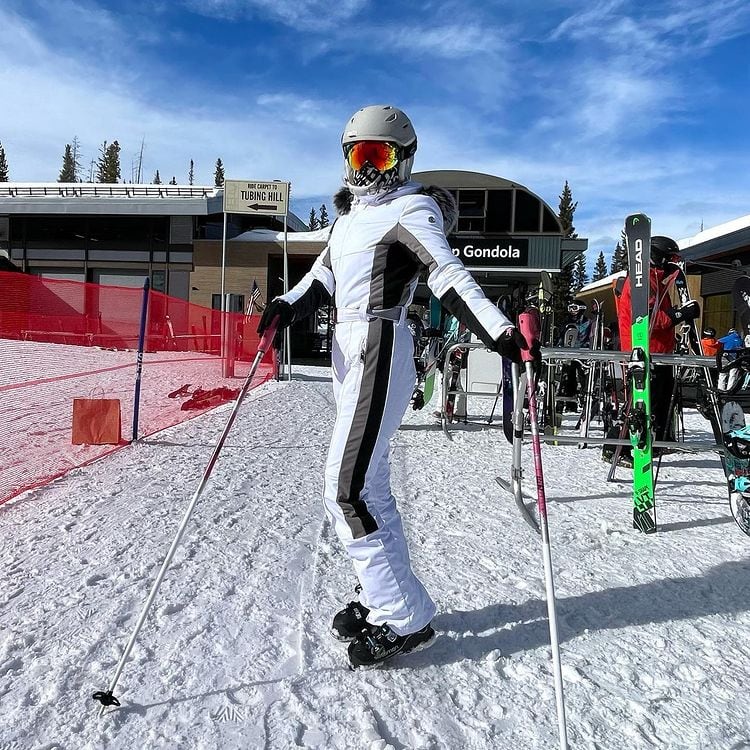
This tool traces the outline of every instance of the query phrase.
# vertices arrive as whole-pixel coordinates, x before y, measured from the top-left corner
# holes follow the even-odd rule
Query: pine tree
[[[106,155],[108,147],[106,139],[99,148],[100,155],[95,164],[95,181],[98,183],[102,183],[106,182],[105,176],[106,172]]]
[[[320,228],[328,227],[330,223],[326,206],[325,204],[322,204],[320,208],[320,219],[319,224]]]
[[[612,261],[610,268],[610,273],[614,273],[623,270],[628,270],[627,246],[624,228],[621,232],[621,237],[614,250]]]
[[[553,296],[554,318],[558,321],[564,321],[568,305],[573,300],[571,289],[573,283],[574,273],[572,264],[562,268],[560,273],[554,277],[553,286]],[[577,238],[573,222],[574,214],[578,204],[572,200],[572,192],[566,179],[562,193],[559,197],[558,217],[562,226],[564,238]],[[584,275],[585,273],[585,260],[584,262]]]
[[[176,177],[174,176],[173,176],[170,181],[169,184],[172,185],[177,185]]]
[[[57,181],[61,183],[71,183],[76,181],[76,173],[74,161],[73,149],[71,144],[66,144],[63,159],[62,167]]]
[[[96,182],[101,183],[117,183],[121,177],[120,160],[120,146],[116,139],[112,144],[107,145],[105,140],[100,148],[100,156],[96,165]]]
[[[194,163],[192,159],[191,158],[188,176],[188,184],[192,186],[194,183]]]
[[[577,238],[577,233],[575,233],[575,228],[573,224],[574,215],[578,202],[573,203],[572,196],[572,191],[569,186],[568,182],[566,179],[562,193],[559,197],[559,205],[558,216],[562,225],[564,233],[563,237],[567,239]]]
[[[309,230],[313,231],[317,230],[320,226],[316,214],[315,207],[311,207],[308,222]]]
[[[72,151],[73,163],[74,177],[73,181],[77,182],[80,181],[80,173],[81,169],[80,158],[80,142],[77,136],[74,136],[72,143]]]
[[[576,293],[587,284],[589,280],[587,272],[585,253],[581,253],[578,257],[573,268],[572,277],[571,290],[574,295]]]
[[[5,152],[1,142],[0,143],[0,182],[9,182],[9,169],[7,160]]]
[[[154,177],[152,181],[152,184],[160,185],[162,182],[158,168],[155,173]]]
[[[224,183],[225,177],[225,173],[223,164],[221,158],[218,158],[216,162],[215,169],[215,175],[214,175],[216,187],[222,187]]]
[[[595,265],[593,274],[592,281],[598,281],[604,278],[608,275],[606,263],[603,251],[600,251]]]

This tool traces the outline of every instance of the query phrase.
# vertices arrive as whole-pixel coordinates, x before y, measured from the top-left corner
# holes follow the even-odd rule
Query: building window
[[[229,312],[245,312],[244,303],[245,305],[245,295],[231,294],[229,302]],[[221,299],[221,294],[212,294],[212,309],[217,310],[222,310]]]
[[[28,250],[78,250],[82,251],[85,247],[85,221],[78,217],[64,216],[27,216],[25,220],[26,246]],[[14,219],[13,240],[16,241],[15,221]]]
[[[515,224],[514,229],[515,233],[537,233],[540,229],[540,201],[534,196],[522,190],[516,190]]]
[[[542,231],[545,232],[560,234],[561,230],[558,219],[552,211],[547,207],[543,205],[543,224]]]
[[[486,231],[490,233],[509,233],[511,230],[512,212],[512,204],[513,190],[492,190],[488,192],[487,201]]]
[[[163,270],[153,270],[151,276],[152,282],[151,280],[152,289],[155,291],[164,293],[166,290],[166,272]]]
[[[482,190],[459,190],[459,198],[458,202],[459,210],[459,217],[465,218],[469,217],[474,218],[484,218],[486,205],[486,191]]]

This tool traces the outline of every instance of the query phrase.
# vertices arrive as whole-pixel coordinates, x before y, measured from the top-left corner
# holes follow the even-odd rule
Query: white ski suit
[[[359,601],[370,610],[367,620],[374,625],[388,624],[397,635],[417,632],[432,620],[436,606],[412,570],[402,523],[390,485],[389,444],[410,402],[416,379],[413,357],[413,340],[405,320],[423,264],[429,269],[428,286],[443,304],[489,346],[512,324],[488,299],[451,250],[443,232],[443,215],[436,199],[456,212],[453,200],[448,192],[410,182],[388,193],[354,197],[345,189],[336,196],[342,214],[334,223],[327,245],[308,274],[282,298],[293,306],[297,318],[304,317],[334,295],[337,313],[332,355],[333,387],[337,413],[325,469],[324,496],[325,510],[352,561],[362,589]]]

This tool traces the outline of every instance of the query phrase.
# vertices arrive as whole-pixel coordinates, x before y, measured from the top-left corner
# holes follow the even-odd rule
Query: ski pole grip
[[[258,346],[258,351],[265,354],[272,344],[275,335],[277,330],[280,318],[276,315],[263,333]]]
[[[531,350],[535,343],[538,343],[541,330],[541,323],[539,311],[533,307],[519,314],[518,321],[518,326],[521,333],[525,339],[529,349],[521,350],[521,356],[524,362],[531,361],[534,359]]]

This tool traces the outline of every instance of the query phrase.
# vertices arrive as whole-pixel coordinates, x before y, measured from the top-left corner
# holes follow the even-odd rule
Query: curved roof
[[[479,189],[517,188],[533,194],[529,189],[522,185],[499,177],[483,173],[460,170],[433,170],[414,173],[411,177],[420,182],[428,182],[441,187]]]
[[[557,223],[561,235],[563,231],[556,213],[545,200],[522,184],[489,174],[460,170],[433,170],[413,173],[411,178],[426,185],[434,185],[448,189],[485,189],[489,190],[514,189],[522,191],[536,198],[549,212]]]

